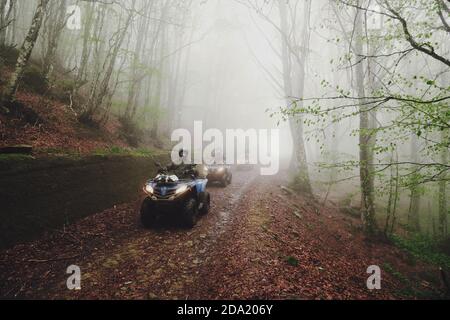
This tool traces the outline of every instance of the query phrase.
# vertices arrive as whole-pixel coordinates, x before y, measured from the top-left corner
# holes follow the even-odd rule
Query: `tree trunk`
[[[294,116],[289,119],[290,128],[293,141],[293,168],[297,177],[298,187],[302,192],[313,193],[310,182],[309,173],[303,129],[303,118],[300,116]],[[293,92],[293,69],[292,54],[289,47],[289,31],[287,7],[287,2],[284,0],[279,0],[280,24],[282,45],[283,80],[287,106],[289,108],[294,107]],[[302,51],[295,61],[300,64],[298,67],[298,87],[296,87],[296,93],[298,97],[303,97],[305,73],[304,64],[309,45],[309,28],[308,24],[310,15],[311,2],[307,0],[305,11],[303,36]]]
[[[410,204],[408,220],[408,226],[411,232],[420,232],[420,221],[419,216],[420,204],[421,200],[419,191],[418,186],[414,184],[410,189],[411,194],[410,195]],[[413,133],[411,137],[411,158],[414,163],[418,163],[419,159],[418,152],[419,154],[418,145],[418,140],[416,134]]]
[[[6,36],[8,28],[9,23],[11,22],[9,18],[13,8],[13,3],[10,3],[8,7],[7,8],[8,0],[0,0],[0,47],[2,47],[6,45]]]
[[[360,117],[359,143],[360,155],[360,172],[362,221],[365,233],[370,236],[375,234],[376,230],[375,214],[374,191],[373,153],[372,142],[373,134],[371,124],[369,106],[367,103],[364,85],[365,85],[365,77],[364,64],[361,62],[355,66],[357,89],[357,94],[360,101],[359,115]],[[355,23],[355,49],[357,54],[363,54],[363,12],[357,9]]]
[[[449,211],[447,205],[447,197],[448,199],[447,190],[447,170],[440,177],[441,181],[439,183],[439,237],[443,238],[447,237],[448,233],[448,217]],[[443,147],[441,153],[441,161],[443,165],[448,165],[449,161],[449,152],[448,148]],[[441,136],[441,140],[443,141],[443,145],[449,145],[450,140],[450,136],[448,131],[442,131]]]
[[[80,67],[79,65],[76,81],[76,87],[79,87],[84,80],[88,62],[89,60],[91,43],[90,42],[90,38],[93,24],[94,20],[95,11],[94,9],[95,3],[93,2],[86,6],[85,21],[83,25],[83,44],[81,56]]]
[[[8,108],[6,108],[4,104],[8,104],[12,102],[18,86],[20,80],[23,75],[25,68],[27,65],[39,34],[42,24],[45,11],[50,0],[39,0],[36,10],[33,17],[31,26],[20,50],[16,65],[15,70],[12,75],[6,90],[5,91],[3,101],[3,108],[5,112],[9,112]]]
[[[182,74],[184,75],[182,76],[180,92],[176,106],[175,113],[174,127],[179,128],[181,124],[182,110],[183,105],[185,101],[186,91],[187,91],[188,77],[190,63],[191,57],[191,50],[192,46],[188,46],[186,54]],[[190,34],[189,39],[189,43],[191,43],[193,38],[194,32],[194,28]]]
[[[9,42],[11,45],[15,45],[17,28],[18,22],[17,24],[18,15],[17,17],[18,7],[17,9],[18,5],[17,0],[11,0],[12,10],[12,18],[11,16],[12,24],[10,29],[9,27]]]
[[[49,13],[55,16],[50,17],[51,21],[50,23],[49,30],[47,45],[47,49],[43,61],[43,74],[45,78],[48,82],[50,77],[53,70],[57,51],[60,38],[63,30],[67,22],[67,0],[58,0],[60,1],[55,13],[52,9]]]
[[[165,51],[166,42],[165,44],[166,36],[166,26],[163,26],[160,35],[161,37],[160,52],[159,74],[156,80],[157,81],[155,90],[156,94],[155,101],[155,105],[154,107],[158,109],[158,114],[159,114],[162,106],[161,106],[163,91],[163,79],[162,79],[164,72],[165,65],[163,59],[166,49]],[[160,126],[160,117],[156,115],[153,119],[151,134],[152,138],[158,138],[159,134]]]
[[[142,48],[145,48],[146,44],[147,37],[146,36],[149,29],[149,19],[142,18],[139,25],[135,48],[133,55],[132,70],[132,75],[130,88],[128,94],[128,98],[127,105],[125,113],[125,117],[129,120],[131,120],[135,117],[137,109],[140,87],[142,77],[139,71],[142,69],[140,64],[141,62]],[[145,9],[144,15],[146,16],[150,13],[153,3],[149,1],[149,5]]]
[[[6,29],[5,16],[5,12],[6,8],[7,0],[0,0],[0,47],[2,47],[5,45]]]
[[[92,121],[95,113],[102,104],[104,99],[107,94],[110,81],[119,52],[133,18],[134,14],[134,9],[135,1],[133,1],[133,10],[130,10],[126,21],[121,31],[117,36],[116,40],[113,46],[112,52],[108,55],[107,59],[109,59],[106,70],[104,70],[104,75],[97,91],[93,95],[92,93],[90,98],[83,114],[82,118],[89,121]]]
[[[173,67],[169,75],[168,96],[168,129],[171,131],[175,129],[176,116],[177,108],[176,104],[179,93],[179,78],[181,70],[181,63],[182,53],[180,50],[173,58],[174,61],[171,64]],[[175,47],[180,47],[182,43],[182,39],[181,32],[179,31],[175,41]]]

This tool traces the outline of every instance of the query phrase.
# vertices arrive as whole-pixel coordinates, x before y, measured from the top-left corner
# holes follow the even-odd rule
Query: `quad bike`
[[[146,195],[141,207],[141,221],[144,227],[149,228],[154,226],[161,220],[169,218],[181,223],[189,228],[193,228],[196,224],[200,216],[208,214],[210,207],[210,196],[206,189],[208,179],[200,179],[191,174],[188,179],[180,179],[175,175],[170,175],[166,173],[160,173],[154,179],[147,182],[144,187],[144,191]]]
[[[232,183],[232,179],[233,175],[232,176],[231,168],[226,166],[220,165],[213,165],[208,167],[208,173],[207,177],[208,181],[212,183],[215,182],[219,182],[223,187],[227,187],[228,185]]]

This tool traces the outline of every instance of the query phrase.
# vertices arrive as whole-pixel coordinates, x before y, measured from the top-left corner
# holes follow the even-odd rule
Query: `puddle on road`
[[[238,187],[237,186],[231,190],[231,194],[229,198],[228,203],[222,207],[224,210],[220,211],[218,215],[219,219],[214,227],[210,230],[209,235],[210,239],[214,242],[218,239],[219,236],[223,234],[226,230],[229,224],[233,220],[232,214],[235,209],[237,204],[241,200],[245,197],[245,192],[248,187],[257,177],[252,177],[254,178],[249,179],[244,183]]]
[[[233,194],[231,198],[230,203],[231,205],[235,205],[242,197],[242,194]]]

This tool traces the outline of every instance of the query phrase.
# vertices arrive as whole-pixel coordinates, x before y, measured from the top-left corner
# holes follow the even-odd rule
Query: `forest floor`
[[[19,92],[17,95],[17,101],[21,104],[27,106],[29,115],[4,115],[0,114],[0,148],[3,147],[21,145],[28,145],[33,147],[33,153],[37,156],[45,154],[88,154],[113,147],[128,148],[129,146],[127,142],[120,134],[120,123],[114,116],[103,126],[96,128],[83,124],[78,121],[77,116],[70,107],[62,102],[31,92]],[[31,116],[34,119],[26,119]]]
[[[407,253],[386,242],[367,241],[362,234],[359,220],[330,205],[324,206],[306,197],[289,194],[279,186],[286,184],[286,177],[259,177],[256,172],[236,172],[234,183],[225,189],[209,186],[212,197],[211,213],[203,218],[192,231],[165,226],[157,230],[146,230],[138,224],[137,212],[139,202],[120,205],[82,220],[62,230],[56,230],[31,243],[18,245],[11,249],[0,252],[0,297],[16,299],[28,298],[49,299],[407,299],[440,298],[439,268],[417,261],[413,262]],[[66,285],[67,267],[74,264],[82,269],[81,291],[69,291]],[[367,289],[367,267],[377,264],[382,270],[382,289],[371,291]]]
[[[55,70],[57,80],[49,87],[43,85],[43,81],[35,70],[39,70],[40,65],[34,61],[31,67],[27,68],[24,83],[15,95],[17,103],[24,108],[18,112],[13,111],[8,115],[0,114],[0,148],[21,145],[33,146],[33,156],[69,154],[86,155],[107,150],[113,148],[132,149],[118,117],[111,113],[107,121],[97,124],[84,124],[79,121],[80,106],[73,106],[70,94],[71,90],[65,87],[73,83],[73,79],[67,75],[67,70]],[[13,62],[16,58],[16,52],[12,50],[7,58],[0,56],[0,60],[7,59],[5,65],[0,64],[0,92],[4,89],[7,80],[13,69]],[[142,139],[142,144],[152,150],[155,139]],[[82,94],[77,98],[83,102],[87,93],[82,88]]]

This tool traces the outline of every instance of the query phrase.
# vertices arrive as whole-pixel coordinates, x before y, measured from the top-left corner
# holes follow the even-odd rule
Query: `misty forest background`
[[[280,127],[285,131],[282,154],[290,159],[290,169],[293,173],[292,188],[300,192],[315,194],[319,201],[338,199],[351,211],[361,216],[364,230],[368,235],[418,235],[433,239],[445,239],[448,235],[448,207],[450,96],[450,2],[443,0],[239,0],[232,1],[204,0],[128,0],[124,1],[0,0],[1,104],[2,119],[9,121],[19,116],[31,118],[30,123],[38,116],[26,103],[25,93],[37,94],[48,107],[58,102],[82,124],[100,129],[116,118],[129,145],[135,147],[150,143],[162,147],[173,129],[192,126],[194,120],[203,120],[209,127],[228,128]],[[81,7],[81,29],[73,28],[76,12],[67,10],[72,4]]]

